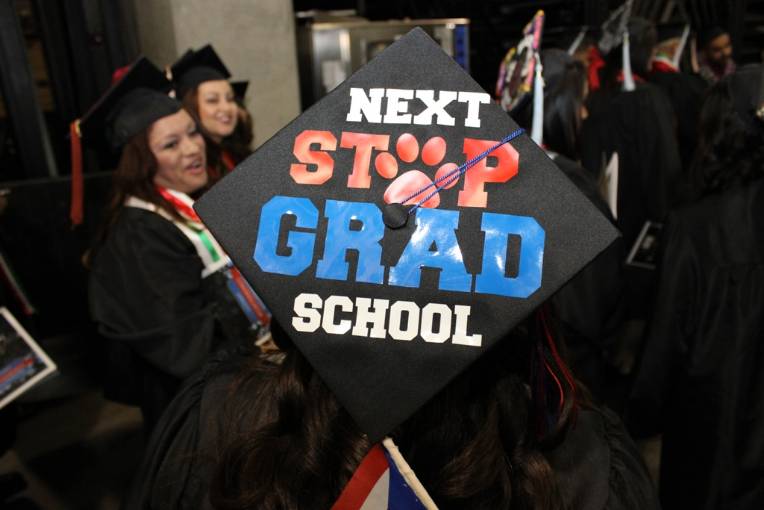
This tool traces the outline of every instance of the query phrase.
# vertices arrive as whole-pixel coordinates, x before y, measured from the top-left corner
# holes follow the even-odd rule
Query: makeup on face
[[[189,194],[199,190],[207,184],[208,177],[206,167],[206,161],[204,140],[196,124],[186,110],[181,110],[174,114],[161,118],[153,123],[148,134],[149,146],[157,161],[157,170],[153,180],[159,186]]]

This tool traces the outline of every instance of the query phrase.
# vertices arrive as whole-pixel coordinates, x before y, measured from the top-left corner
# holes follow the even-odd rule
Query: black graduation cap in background
[[[144,57],[140,57],[121,78],[108,89],[80,120],[79,127],[83,138],[87,144],[107,143],[112,148],[119,148],[133,136],[152,124],[156,120],[176,112],[180,109],[180,104],[168,95],[172,85],[161,70]]]
[[[167,94],[173,86],[161,71],[145,57],[141,57],[109,88],[85,114],[82,118],[74,122],[71,129],[72,173],[72,201],[70,213],[72,223],[76,225],[82,222],[83,180],[82,182],[81,140],[105,154],[120,148],[133,136],[145,129],[158,119],[177,112],[182,106]]]
[[[625,0],[623,4],[612,12],[601,26],[601,36],[598,42],[598,48],[602,55],[607,55],[620,45],[622,54],[623,89],[627,91],[633,91],[635,86],[631,65],[629,34],[629,28],[628,24],[630,19],[634,0]]]
[[[244,101],[249,84],[248,79],[243,81],[233,81],[230,83],[234,93],[235,98],[240,101]]]
[[[215,51],[212,46],[208,44],[198,50],[187,50],[182,57],[171,66],[172,79],[176,84],[177,98],[182,99],[188,91],[194,88],[205,81],[224,80],[228,79],[231,75],[228,69]]]
[[[678,69],[682,55],[687,45],[691,30],[690,23],[664,23],[656,26],[657,35],[656,58],[666,60],[673,68]]]
[[[519,128],[487,93],[419,27],[405,35],[274,136],[198,201],[194,207],[298,348],[373,442],[391,431],[500,340],[615,239],[617,232],[527,135],[518,136],[479,158]],[[475,155],[478,163],[437,193],[432,182]],[[404,225],[397,229],[384,226],[390,212],[403,213]],[[426,192],[408,198],[426,186]]]

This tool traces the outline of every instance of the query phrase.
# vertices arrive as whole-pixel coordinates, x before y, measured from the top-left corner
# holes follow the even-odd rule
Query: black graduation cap
[[[80,131],[86,143],[107,142],[111,148],[119,148],[132,137],[162,117],[173,114],[180,109],[180,103],[167,95],[172,86],[161,70],[144,57],[140,57],[119,80],[110,87],[88,111],[79,122]]]
[[[81,139],[90,146],[106,151],[118,149],[131,138],[162,117],[176,113],[181,107],[180,103],[167,95],[172,85],[161,70],[144,57],[141,57],[126,70],[122,75],[98,100],[86,113],[82,118],[73,122],[71,130],[72,158],[72,201],[70,214],[73,224],[78,225],[82,220],[82,196]]]
[[[601,26],[601,36],[598,42],[598,47],[602,55],[608,55],[612,50],[621,45],[622,56],[623,86],[624,90],[631,91],[635,89],[635,85],[631,65],[629,34],[629,30],[628,23],[631,16],[633,4],[633,0],[626,0],[620,7],[613,11]]]
[[[478,84],[419,27],[405,35],[274,136],[198,201],[194,207],[298,348],[373,442],[392,430],[510,332],[521,321],[614,240],[618,232],[576,188],[537,145],[531,141]],[[439,179],[473,157],[476,163],[454,182]]]
[[[656,26],[657,38],[658,43],[656,47],[656,58],[665,60],[672,65],[675,69],[679,68],[680,60],[686,46],[691,30],[689,23],[664,23]]]
[[[248,79],[243,81],[233,81],[230,83],[234,93],[234,96],[240,101],[244,101],[249,84]]]
[[[206,81],[225,80],[229,78],[231,74],[211,45],[209,44],[198,50],[187,50],[182,57],[171,66],[172,79],[176,84],[177,98],[182,99],[188,91]]]

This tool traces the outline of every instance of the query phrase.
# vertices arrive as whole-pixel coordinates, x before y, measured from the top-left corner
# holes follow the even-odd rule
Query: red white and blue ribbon
[[[375,445],[364,458],[339,497],[331,510],[437,510],[436,506],[398,450],[391,438],[386,438],[381,445]]]
[[[186,221],[180,221],[169,214],[154,204],[132,196],[126,201],[125,206],[144,209],[154,212],[171,221],[192,243],[203,264],[201,276],[203,278],[222,270],[227,278],[227,287],[232,294],[250,322],[257,325],[269,325],[271,315],[261,299],[257,295],[206,227],[193,209],[194,200],[183,193],[165,188],[157,187],[159,193],[179,214]]]

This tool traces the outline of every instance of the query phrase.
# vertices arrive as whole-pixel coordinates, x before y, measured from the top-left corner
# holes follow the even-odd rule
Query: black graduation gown
[[[686,193],[682,179],[682,172],[673,120],[673,110],[666,95],[653,84],[641,83],[631,92],[599,90],[592,94],[589,100],[590,114],[582,126],[581,144],[582,166],[597,176],[614,151],[619,153],[619,174],[617,204],[617,224],[622,233],[627,252],[631,248],[646,221],[662,222],[672,206],[682,201]],[[630,318],[644,319],[653,290],[654,275],[648,269],[628,268],[626,272]]]
[[[249,379],[248,386],[232,388],[237,373],[248,360],[238,352],[229,357],[222,356],[209,364],[204,371],[188,382],[163,417],[152,438],[131,490],[123,502],[123,509],[209,509],[208,493],[211,474],[225,440],[222,434],[224,420],[223,402],[240,397],[250,399],[248,416],[239,416],[237,422],[256,428],[274,410],[252,397],[265,391],[254,386],[267,384],[267,380]],[[581,412],[575,426],[564,441],[547,456],[557,474],[561,490],[570,510],[658,510],[657,497],[640,457],[618,418],[610,411],[595,408]]]
[[[698,140],[698,123],[707,87],[707,83],[700,76],[679,72],[662,72],[656,71],[649,75],[648,80],[658,86],[667,96],[673,108],[680,157],[685,174],[688,170],[696,149]]]
[[[764,508],[764,215],[764,179],[755,184],[710,197],[670,215],[665,234],[660,285],[643,358],[634,384],[627,422],[635,435],[645,436],[662,432],[661,497],[665,509],[691,508],[698,510],[747,510]]]
[[[567,348],[568,360],[577,378],[589,388],[596,399],[605,403],[612,409],[622,410],[626,394],[626,380],[617,371],[609,359],[622,348],[619,335],[625,315],[625,305],[623,263],[625,256],[623,241],[619,238],[584,268],[555,294],[552,300],[561,325],[561,331]],[[613,221],[610,209],[599,193],[593,176],[572,160],[557,154],[552,156],[557,165],[603,214]]]
[[[247,320],[226,287],[225,276],[218,273],[201,279],[202,262],[189,239],[172,223],[154,212],[126,206],[112,227],[105,242],[96,252],[89,281],[90,312],[102,336],[107,339],[106,396],[141,406],[148,429],[156,421],[177,390],[181,380],[203,366],[209,354],[225,346],[249,342],[252,334]]]

